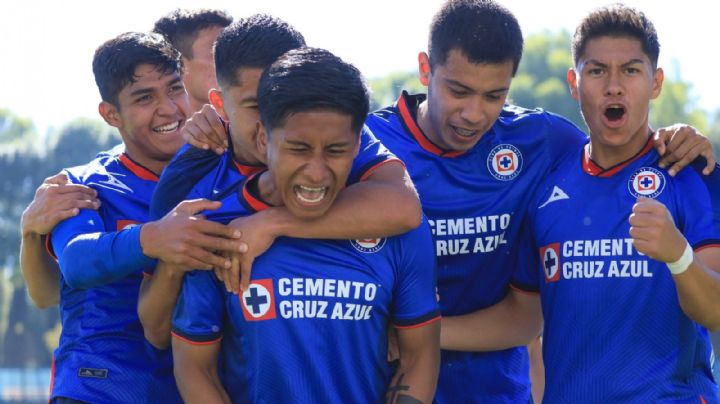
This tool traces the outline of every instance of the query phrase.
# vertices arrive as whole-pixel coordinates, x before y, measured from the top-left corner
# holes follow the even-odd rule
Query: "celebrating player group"
[[[641,11],[618,3],[591,11],[578,24],[572,40],[573,66],[568,66],[567,83],[587,125],[587,134],[558,114],[508,104],[508,93],[523,52],[523,36],[515,16],[494,0],[446,0],[431,21],[427,50],[418,54],[418,73],[427,94],[401,93],[395,104],[369,112],[369,93],[360,71],[328,50],[312,47],[291,24],[261,13],[236,19],[217,9],[176,10],[158,20],[151,32],[127,32],[98,45],[92,67],[100,95],[99,114],[122,135],[122,144],[44,181],[22,217],[21,265],[31,298],[40,307],[60,306],[62,331],[52,368],[50,403],[529,403],[641,403],[664,402],[720,403],[708,330],[720,329],[720,175],[709,140],[686,124],[653,130],[648,104],[661,93],[664,75],[658,64],[660,44],[653,24]]]

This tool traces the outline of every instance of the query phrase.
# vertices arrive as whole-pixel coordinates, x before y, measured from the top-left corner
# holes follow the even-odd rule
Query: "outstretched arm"
[[[529,344],[538,336],[542,327],[542,315],[539,294],[510,289],[508,295],[502,300],[493,306],[464,315],[451,317],[443,317],[441,333],[441,348],[447,350],[470,351],[495,351]]]

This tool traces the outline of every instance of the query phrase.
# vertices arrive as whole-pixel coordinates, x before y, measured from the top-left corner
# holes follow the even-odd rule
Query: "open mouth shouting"
[[[610,104],[606,106],[603,114],[606,124],[611,127],[619,127],[624,123],[626,115],[626,109],[624,105],[620,104]]]
[[[313,187],[301,185],[295,185],[293,188],[296,196],[299,201],[303,204],[308,205],[314,205],[318,204],[323,201],[328,191],[328,187]]]

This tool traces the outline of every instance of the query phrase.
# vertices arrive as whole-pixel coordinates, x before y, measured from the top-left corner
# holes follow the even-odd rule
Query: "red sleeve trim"
[[[540,292],[539,291],[535,291],[522,289],[518,287],[511,284],[509,285],[511,289],[519,293],[526,294],[524,295],[536,296],[540,295]]]
[[[418,324],[410,325],[406,326],[402,326],[394,324],[392,325],[397,329],[412,329],[422,327],[437,321],[441,320],[441,316],[437,316],[431,319]]]
[[[402,168],[406,168],[406,166],[402,160],[393,157],[378,163],[366,170],[364,174],[361,176],[359,181],[365,181],[376,169],[389,163],[399,163],[404,167]]]
[[[57,262],[59,260],[54,252],[51,242],[51,237],[52,233],[49,233],[43,237],[45,237],[45,247],[47,254]]]
[[[696,253],[709,248],[720,248],[720,244],[706,244],[708,245],[704,245],[697,247],[699,248],[694,249],[695,254]]]
[[[193,341],[182,336],[173,331],[174,332],[171,332],[172,337],[176,338],[188,344],[197,346],[210,345],[217,343],[218,343],[222,340],[222,336],[219,337],[215,339],[208,341]]]

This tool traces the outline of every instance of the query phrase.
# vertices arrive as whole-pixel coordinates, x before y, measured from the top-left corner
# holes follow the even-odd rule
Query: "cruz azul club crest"
[[[512,145],[508,144],[501,144],[493,148],[489,154],[487,164],[489,172],[497,179],[503,181],[508,181],[517,177],[520,173],[522,169],[523,161],[522,155],[518,149]]]
[[[657,169],[649,167],[644,167],[637,170],[630,178],[628,184],[628,189],[631,194],[637,198],[638,197],[656,198],[663,190],[666,184],[666,180],[663,174]]]
[[[350,240],[351,245],[358,251],[365,253],[374,253],[380,250],[384,246],[386,239],[384,238],[371,238],[367,239]]]

